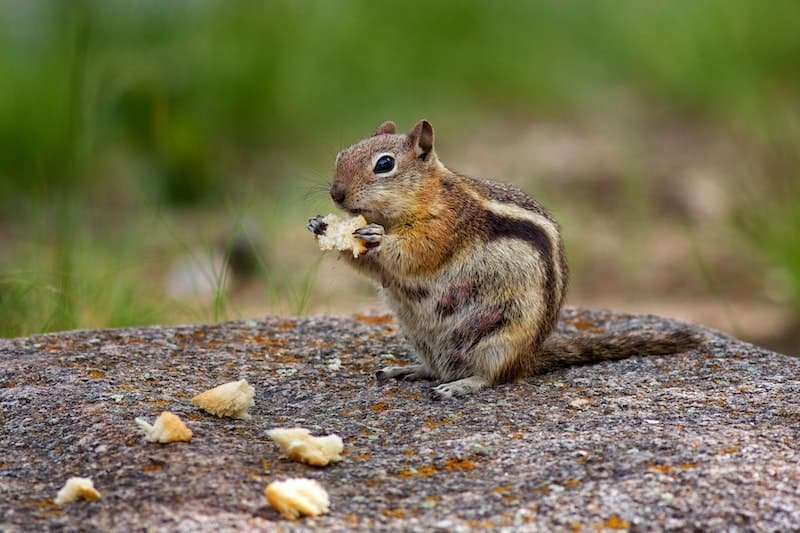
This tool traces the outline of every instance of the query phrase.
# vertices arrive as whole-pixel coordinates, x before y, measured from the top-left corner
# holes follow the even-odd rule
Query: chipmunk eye
[[[373,172],[377,174],[389,172],[394,169],[395,161],[393,157],[388,155],[384,155],[379,158],[376,163]]]

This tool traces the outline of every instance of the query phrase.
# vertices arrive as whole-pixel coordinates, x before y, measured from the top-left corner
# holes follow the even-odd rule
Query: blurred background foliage
[[[704,322],[785,351],[797,352],[800,309],[800,72],[800,3],[793,0],[759,2],[719,0],[662,2],[618,1],[312,1],[4,0],[0,10],[0,337],[62,329],[221,319],[265,313],[352,312],[376,305],[372,289],[329,257],[322,259],[303,229],[306,217],[333,209],[325,192],[334,154],[390,118],[407,128],[424,115],[436,126],[439,154],[450,167],[515,183],[543,200],[563,223],[574,274],[570,302],[663,313]]]

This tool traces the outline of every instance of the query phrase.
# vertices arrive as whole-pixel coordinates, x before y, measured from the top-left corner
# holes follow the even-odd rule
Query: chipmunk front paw
[[[358,229],[353,232],[353,236],[363,241],[367,249],[366,255],[370,255],[378,252],[385,233],[384,227],[379,224],[372,223]]]
[[[327,222],[324,221],[324,217],[321,215],[317,215],[316,217],[310,218],[307,225],[307,229],[316,235],[324,235],[327,230],[328,226]]]

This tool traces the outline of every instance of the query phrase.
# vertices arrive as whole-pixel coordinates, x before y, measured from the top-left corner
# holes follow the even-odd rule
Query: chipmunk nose
[[[346,195],[346,189],[344,183],[338,181],[334,181],[330,189],[330,193],[331,197],[337,204],[341,204],[344,200]]]

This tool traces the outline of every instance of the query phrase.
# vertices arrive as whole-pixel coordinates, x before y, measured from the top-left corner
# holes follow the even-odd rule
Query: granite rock
[[[560,370],[464,398],[441,401],[431,399],[429,382],[376,384],[374,370],[412,357],[390,316],[314,317],[291,319],[273,317],[208,326],[160,327],[70,332],[0,341],[0,529],[14,531],[51,529],[128,530],[358,529],[459,530],[486,528],[515,530],[688,529],[798,530],[800,518],[800,359],[773,353],[710,330],[701,330],[706,341],[702,349],[682,355],[640,357]],[[330,514],[287,522],[268,506],[262,492],[270,481],[303,476],[318,480],[331,495]],[[317,435],[336,433],[345,441],[345,460],[320,469],[288,461],[264,432],[270,428],[304,426]],[[191,407],[190,398],[209,387],[243,378],[257,389],[250,420],[219,419]],[[565,333],[667,329],[677,325],[663,318],[570,308],[563,311],[559,327]],[[133,419],[153,419],[164,409],[180,415],[195,434],[191,442],[164,445],[147,443]],[[52,501],[70,476],[90,477],[103,498],[59,507]]]

